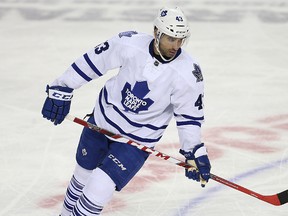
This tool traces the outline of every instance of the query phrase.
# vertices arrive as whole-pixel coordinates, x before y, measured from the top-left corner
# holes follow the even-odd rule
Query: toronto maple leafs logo
[[[160,16],[163,17],[167,15],[168,11],[167,10],[163,10],[163,12],[162,10]]]
[[[143,81],[139,82],[137,81],[134,86],[132,90],[131,88],[131,84],[127,83],[127,81],[125,85],[121,92],[122,96],[122,98],[121,102],[126,111],[130,111],[135,113],[139,113],[141,111],[148,110],[150,106],[155,102],[149,98],[144,98],[150,91],[148,87],[147,81]]]
[[[194,65],[194,70],[192,72],[194,76],[195,76],[197,80],[195,81],[198,82],[203,81],[203,78],[202,73],[200,67],[196,64],[194,62],[193,67]]]

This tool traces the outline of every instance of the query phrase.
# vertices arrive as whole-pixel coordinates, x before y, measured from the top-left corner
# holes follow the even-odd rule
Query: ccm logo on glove
[[[67,93],[57,90],[53,89],[49,89],[48,97],[52,99],[56,99],[64,101],[70,101],[72,99],[73,95],[73,93]]]
[[[48,96],[45,101],[42,109],[42,113],[43,117],[49,120],[55,124],[56,125],[61,123],[69,112],[71,103],[71,100],[73,96],[73,89],[68,87],[56,86],[51,86],[47,85],[46,90]]]

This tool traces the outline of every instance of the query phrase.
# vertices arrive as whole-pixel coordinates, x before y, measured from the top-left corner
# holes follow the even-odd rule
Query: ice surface
[[[0,92],[1,96],[0,113],[0,172],[0,216],[21,216],[58,215],[61,208],[63,196],[75,164],[74,154],[82,127],[67,121],[56,127],[43,119],[40,113],[45,97],[45,86],[62,73],[77,57],[120,31],[135,30],[152,34],[152,21],[157,9],[165,5],[180,5],[189,18],[192,32],[189,44],[184,48],[201,63],[205,81],[205,113],[206,121],[203,127],[203,140],[209,148],[213,173],[262,194],[275,194],[287,189],[288,129],[288,2],[284,0],[217,0],[213,1],[199,0],[168,1],[146,0],[127,1],[113,0],[102,1],[98,0],[58,0],[0,0]],[[124,216],[184,216],[188,215],[201,216],[231,215],[236,216],[287,216],[288,205],[277,207],[268,204],[212,181],[203,189],[196,183],[185,178],[182,169],[160,159],[151,157],[137,176],[121,193],[116,193],[112,201],[105,209],[103,215]],[[104,77],[83,87],[75,92],[71,113],[80,117],[91,111],[97,94],[107,77]],[[178,137],[173,120],[161,142],[156,146],[158,150],[178,157]]]

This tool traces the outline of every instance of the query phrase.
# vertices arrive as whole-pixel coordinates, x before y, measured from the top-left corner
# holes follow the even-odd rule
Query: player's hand
[[[180,150],[180,153],[184,155],[186,159],[186,162],[192,166],[191,168],[185,169],[185,176],[198,182],[200,181],[202,187],[206,187],[205,186],[208,181],[210,177],[211,164],[210,163],[207,153],[206,148],[203,143],[202,144],[196,145],[192,152],[187,152],[183,150]]]
[[[46,91],[48,95],[45,101],[42,109],[42,113],[43,117],[51,121],[56,125],[61,123],[69,112],[71,103],[71,100],[73,96],[73,89],[69,88],[70,87],[55,86],[51,86],[51,87],[47,85]]]

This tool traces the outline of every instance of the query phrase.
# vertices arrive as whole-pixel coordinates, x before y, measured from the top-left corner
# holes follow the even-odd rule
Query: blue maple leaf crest
[[[199,82],[203,81],[203,77],[200,67],[196,64],[194,62],[193,67],[194,65],[194,71],[193,69],[192,73],[196,78],[197,79],[196,82]]]
[[[162,17],[166,16],[168,12],[167,10],[163,10],[160,15]]]
[[[131,37],[135,34],[139,34],[138,33],[137,31],[125,31],[127,32],[122,32],[117,35],[120,37],[120,38],[124,36],[125,37]]]
[[[130,111],[135,113],[139,113],[140,111],[144,111],[149,109],[149,107],[155,102],[149,98],[144,98],[150,91],[148,87],[147,81],[143,81],[139,82],[137,81],[134,86],[132,90],[131,88],[131,84],[127,83],[124,86],[121,92],[122,96],[122,98],[121,102],[126,111]]]

